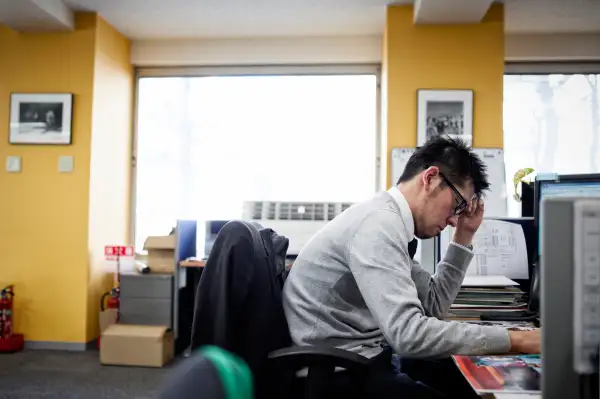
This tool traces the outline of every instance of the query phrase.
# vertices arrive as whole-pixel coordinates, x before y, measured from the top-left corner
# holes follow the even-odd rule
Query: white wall
[[[381,62],[382,39],[378,36],[347,36],[345,37],[303,37],[208,39],[156,40],[137,40],[132,43],[131,58],[133,65],[140,66],[264,65],[301,64],[369,64]],[[529,34],[507,35],[505,47],[507,61],[533,61],[600,60],[600,33],[584,34]]]
[[[529,34],[507,35],[505,41],[505,57],[507,61],[595,61],[600,60],[600,33],[576,33],[574,34]]]
[[[323,64],[366,64],[379,63],[381,59],[381,36],[360,36],[358,37],[326,37],[272,38],[206,39],[162,40],[140,40],[132,42],[131,59],[132,63],[137,66],[163,66],[242,65]]]

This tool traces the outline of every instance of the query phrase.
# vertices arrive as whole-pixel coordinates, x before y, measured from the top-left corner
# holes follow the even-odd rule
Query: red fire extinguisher
[[[104,293],[101,298],[100,307],[102,312],[108,309],[117,309],[117,321],[119,316],[120,298],[120,291],[119,287],[114,287],[109,291]]]
[[[120,316],[119,308],[120,308],[120,287],[114,287],[109,291],[105,292],[102,296],[100,300],[100,310],[103,311],[114,309],[116,310],[116,322],[119,322]],[[100,349],[100,342],[101,338],[99,336],[97,340],[98,349]]]
[[[9,339],[12,335],[12,301],[14,294],[14,289],[12,285],[3,288],[0,292],[0,338],[5,339]]]
[[[0,352],[15,352],[21,350],[24,344],[24,339],[22,334],[13,334],[13,306],[14,288],[13,284],[3,288],[0,292]]]

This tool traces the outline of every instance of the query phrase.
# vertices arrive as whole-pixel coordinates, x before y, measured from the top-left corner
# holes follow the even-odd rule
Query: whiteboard
[[[392,185],[395,185],[403,172],[408,161],[410,157],[415,152],[416,148],[393,148],[391,152],[392,162]]]
[[[472,149],[487,166],[488,180],[490,184],[490,190],[486,193],[485,200],[485,217],[506,217],[508,212],[507,205],[507,194],[505,172],[504,154],[502,149]]]
[[[504,156],[502,149],[480,149],[475,148],[473,150],[487,166],[488,180],[490,183],[490,191],[487,192],[485,198],[485,217],[503,217],[507,216],[507,191],[506,186]],[[415,152],[416,148],[393,148],[391,153],[392,157],[392,184],[395,184],[401,175],[411,155]]]

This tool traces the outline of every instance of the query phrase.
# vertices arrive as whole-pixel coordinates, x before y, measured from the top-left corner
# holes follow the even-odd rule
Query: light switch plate
[[[21,157],[17,156],[7,156],[6,167],[6,171],[12,173],[17,173],[21,171]]]
[[[73,157],[71,156],[60,156],[59,159],[58,165],[58,169],[60,173],[68,173],[72,172],[74,168],[74,164]]]

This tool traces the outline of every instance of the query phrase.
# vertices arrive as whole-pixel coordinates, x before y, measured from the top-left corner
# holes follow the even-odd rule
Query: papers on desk
[[[527,310],[527,304],[524,299],[524,292],[519,288],[517,283],[503,276],[467,276],[464,281],[458,294],[451,307],[450,312],[454,317],[469,318],[480,318],[482,314],[513,312],[522,312]]]
[[[517,288],[495,288],[479,292],[474,295],[468,288],[460,291],[451,307],[449,316],[456,318],[479,319],[484,314],[490,314],[499,313],[504,314],[509,313],[517,315],[527,311],[528,306],[524,299],[524,292]]]
[[[518,224],[492,219],[484,219],[473,239],[473,250],[475,255],[467,271],[467,276],[503,276],[513,279],[528,279],[529,275],[526,240],[522,227]],[[441,239],[441,250],[445,251],[454,233],[453,227],[449,227],[444,230]]]
[[[494,396],[495,399],[542,399],[541,391],[537,393],[495,393]]]
[[[503,275],[469,275],[468,272],[462,283],[462,287],[499,287],[518,286],[519,284],[514,281]]]

